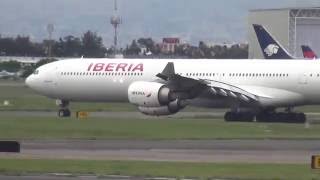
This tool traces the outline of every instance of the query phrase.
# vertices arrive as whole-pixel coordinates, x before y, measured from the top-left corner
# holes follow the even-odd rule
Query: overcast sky
[[[289,7],[320,7],[320,0],[119,0],[119,11],[123,20],[120,31],[120,44],[124,45],[140,37],[152,37],[157,40],[167,36],[178,36],[184,41],[191,43],[196,43],[201,40],[208,42],[246,42],[247,24],[247,20],[248,10],[253,9],[278,8]],[[109,22],[110,17],[113,13],[113,0],[0,0],[0,33],[4,36],[14,36],[18,34],[28,35],[33,39],[39,41],[47,37],[46,25],[52,22],[55,26],[54,38],[58,38],[62,36],[71,35],[79,36],[84,32],[88,30],[94,31],[103,37],[106,45],[112,44],[113,29]]]

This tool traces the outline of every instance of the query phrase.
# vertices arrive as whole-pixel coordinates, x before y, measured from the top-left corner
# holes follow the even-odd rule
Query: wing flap
[[[229,84],[217,81],[209,80],[205,80],[208,82],[207,85],[210,86],[213,91],[213,92],[217,92],[216,94],[227,96],[235,98],[238,98],[244,101],[249,102],[250,100],[257,101],[258,101],[258,96],[247,91],[239,87]]]

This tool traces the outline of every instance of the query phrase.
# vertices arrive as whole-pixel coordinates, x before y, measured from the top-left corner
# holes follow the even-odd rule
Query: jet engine
[[[149,107],[158,107],[166,105],[168,105],[170,102],[175,100],[172,96],[170,89],[163,84],[155,82],[147,82],[139,81],[131,84],[128,89],[128,96],[129,102],[138,106]]]
[[[128,98],[130,103],[137,105],[140,112],[147,115],[153,115],[157,116],[164,115],[168,115],[176,113],[180,110],[184,108],[186,105],[185,101],[179,99],[175,97],[173,92],[165,85],[160,83],[154,82],[148,82],[138,81],[140,82],[135,82],[130,85],[128,89]]]
[[[182,109],[186,106],[186,103],[182,102],[177,99],[177,100],[171,102],[167,105],[165,106],[155,107],[151,107],[139,106],[138,108],[140,112],[147,115],[156,116],[162,116],[174,114],[181,110]]]

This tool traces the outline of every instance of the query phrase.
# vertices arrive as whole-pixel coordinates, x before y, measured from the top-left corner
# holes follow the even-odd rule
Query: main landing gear
[[[69,117],[71,116],[71,112],[68,108],[69,104],[69,101],[63,100],[57,100],[56,103],[60,108],[58,112],[58,116],[61,117]]]
[[[225,121],[230,122],[237,122],[235,121],[244,122],[253,122],[255,117],[255,114],[247,112],[227,112],[224,117]]]
[[[265,111],[256,114],[251,112],[227,112],[224,117],[225,121],[230,122],[253,122],[254,120],[257,122],[270,122],[295,123],[305,123],[306,121],[306,115],[303,113],[296,113],[289,111],[285,112]]]
[[[292,123],[305,123],[306,121],[306,115],[303,113],[284,112],[279,112],[279,113],[274,112],[272,113],[261,113],[256,116],[257,123],[258,122],[275,122]]]

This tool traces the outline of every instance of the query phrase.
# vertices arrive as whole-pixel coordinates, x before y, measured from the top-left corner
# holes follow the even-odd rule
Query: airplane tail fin
[[[317,56],[310,47],[306,45],[302,45],[301,47],[302,49],[304,58],[312,59],[316,59],[318,58]]]
[[[253,25],[254,29],[256,33],[257,37],[265,59],[296,59],[291,55],[290,55],[284,47],[275,39],[273,37],[262,25],[254,24]]]

